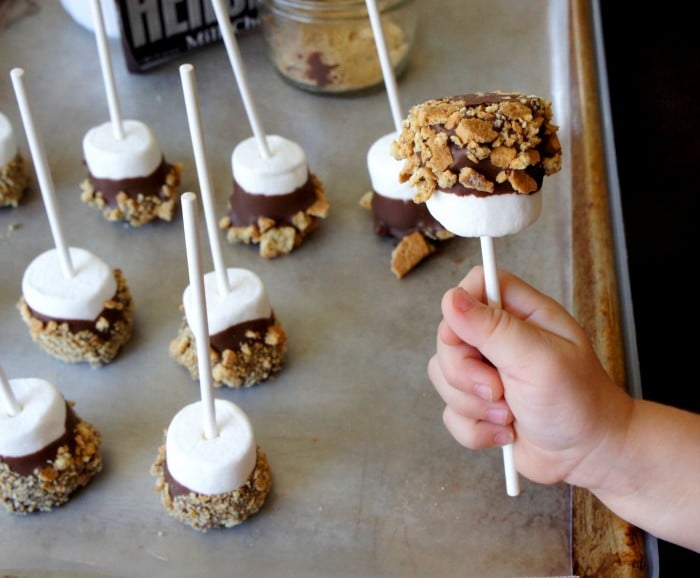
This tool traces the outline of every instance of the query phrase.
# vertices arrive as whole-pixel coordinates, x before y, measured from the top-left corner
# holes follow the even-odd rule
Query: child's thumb
[[[466,343],[476,348],[495,365],[499,366],[520,357],[535,337],[535,330],[526,323],[500,308],[489,306],[479,301],[461,287],[457,287],[447,292],[442,302],[443,318],[455,334]]]

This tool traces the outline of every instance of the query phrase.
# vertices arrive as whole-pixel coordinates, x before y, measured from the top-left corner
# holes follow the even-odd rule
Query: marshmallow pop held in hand
[[[100,432],[89,423],[81,419],[73,409],[73,404],[66,401],[52,384],[42,379],[30,378],[6,380],[0,368],[6,393],[5,402],[12,400],[12,404],[0,404],[0,502],[10,513],[23,514],[38,511],[48,511],[67,502],[78,488],[86,486],[102,468]],[[16,411],[10,411],[12,405]]]
[[[540,190],[544,177],[558,172],[561,167],[561,148],[557,135],[558,127],[552,123],[552,104],[540,98],[519,93],[494,92],[473,94],[433,100],[412,107],[403,123],[401,132],[392,145],[392,154],[397,160],[405,159],[400,179],[416,187],[415,202],[425,202],[432,215],[448,230],[461,237],[480,237],[484,264],[486,294],[490,305],[500,308],[501,302],[493,238],[516,233],[526,228],[538,218],[541,210]],[[512,443],[502,447],[508,496],[518,496],[520,491]]]
[[[20,154],[12,125],[5,115],[0,112],[0,207],[17,207],[21,201],[29,182],[29,172],[24,157]]]
[[[277,135],[265,136],[270,154],[268,158],[263,157],[255,138],[251,137],[239,143],[234,149],[231,160],[234,184],[234,188],[230,198],[228,214],[219,223],[221,229],[226,230],[226,237],[229,243],[259,244],[260,255],[265,258],[275,258],[292,252],[317,226],[320,220],[327,216],[329,208],[323,185],[316,175],[309,171],[305,152],[297,143]]]
[[[403,123],[402,131],[392,145],[392,155],[399,160],[405,160],[400,178],[415,187],[415,202],[425,202],[432,215],[449,231],[461,237],[498,237],[518,233],[534,222],[541,212],[541,187],[544,177],[558,172],[561,167],[561,148],[557,135],[558,127],[552,123],[552,104],[539,97],[516,93],[493,92],[472,94],[433,100],[412,107]]]

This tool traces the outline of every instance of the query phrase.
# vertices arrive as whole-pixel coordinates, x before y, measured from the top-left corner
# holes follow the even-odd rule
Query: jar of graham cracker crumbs
[[[295,86],[311,92],[329,94],[343,94],[365,90],[383,84],[383,76],[365,0],[261,0],[261,24],[270,59],[281,75]],[[405,70],[413,43],[417,21],[416,0],[376,0],[381,15],[382,27],[389,57],[397,76]]]

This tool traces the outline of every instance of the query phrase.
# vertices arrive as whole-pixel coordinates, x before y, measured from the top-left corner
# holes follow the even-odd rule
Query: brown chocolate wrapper
[[[215,13],[210,0],[199,0],[175,3],[171,1],[161,0],[151,3],[144,3],[140,0],[116,0],[120,19],[121,39],[128,71],[138,73],[144,72],[172,59],[189,52],[221,41],[222,37]],[[232,27],[238,33],[259,26],[258,0],[227,0]]]

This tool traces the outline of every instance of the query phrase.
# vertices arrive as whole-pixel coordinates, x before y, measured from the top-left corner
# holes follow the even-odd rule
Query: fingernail
[[[475,390],[477,395],[482,399],[488,401],[492,401],[492,395],[491,388],[485,385],[479,384],[481,385],[476,385]]]
[[[471,298],[463,288],[457,287],[454,292],[453,297],[453,302],[454,306],[457,310],[462,312],[466,311],[470,308],[471,302]]]
[[[494,438],[495,443],[500,446],[504,446],[514,442],[514,436],[512,431],[508,429],[500,432],[495,435]]]
[[[495,424],[504,425],[506,424],[508,418],[508,414],[507,410],[503,409],[490,409],[486,411],[487,420],[490,422]]]

